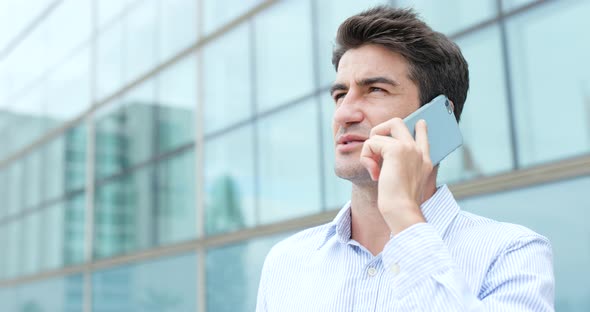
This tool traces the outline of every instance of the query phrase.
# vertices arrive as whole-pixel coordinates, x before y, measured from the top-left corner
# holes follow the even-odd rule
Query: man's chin
[[[362,182],[371,181],[370,175],[366,169],[359,163],[358,165],[338,166],[338,164],[335,168],[335,174],[339,177],[343,179],[348,180],[353,183],[358,183]]]

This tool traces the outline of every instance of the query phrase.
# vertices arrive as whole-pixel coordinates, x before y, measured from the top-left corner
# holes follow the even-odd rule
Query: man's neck
[[[382,216],[378,208],[377,201],[377,182],[363,184],[353,184],[351,198],[351,238],[356,241],[374,255],[380,254],[385,245],[390,239],[391,231]],[[423,202],[430,198],[436,191],[436,175],[433,175],[427,183],[423,198]]]

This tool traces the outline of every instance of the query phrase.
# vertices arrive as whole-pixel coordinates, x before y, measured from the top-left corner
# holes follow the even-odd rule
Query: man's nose
[[[354,94],[348,93],[344,98],[340,104],[336,108],[334,114],[334,122],[342,126],[344,126],[356,123],[360,123],[364,118],[364,114],[362,111],[359,99],[355,98]]]

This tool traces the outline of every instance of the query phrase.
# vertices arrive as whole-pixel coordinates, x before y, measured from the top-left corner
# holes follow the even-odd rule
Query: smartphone
[[[448,98],[444,95],[439,95],[430,102],[424,105],[414,112],[406,117],[404,121],[411,133],[415,138],[415,125],[421,118],[426,121],[428,132],[428,138],[430,149],[430,157],[433,165],[436,166],[447,156],[462,145],[463,139],[450,102]]]

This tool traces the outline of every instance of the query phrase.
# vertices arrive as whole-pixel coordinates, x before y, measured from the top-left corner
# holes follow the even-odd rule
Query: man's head
[[[368,173],[360,164],[358,159],[363,141],[367,138],[371,128],[394,117],[403,118],[438,95],[445,94],[454,104],[455,117],[459,120],[468,90],[468,68],[459,48],[444,35],[434,31],[418,18],[412,11],[380,6],[351,17],[342,23],[338,30],[332,61],[337,73],[331,93],[336,105],[333,123],[334,138],[336,142],[336,173],[342,178],[367,181]]]

